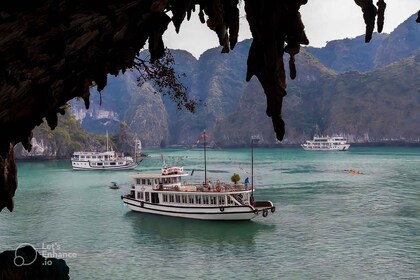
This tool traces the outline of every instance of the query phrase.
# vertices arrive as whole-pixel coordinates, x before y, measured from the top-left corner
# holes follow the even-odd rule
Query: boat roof
[[[77,151],[72,154],[77,155],[114,155],[115,153],[115,151],[111,151],[97,152],[91,152],[81,151]]]
[[[172,174],[164,175],[161,173],[138,173],[130,175],[133,179],[144,178],[166,178],[175,177],[186,176],[190,174],[188,172],[184,172],[182,173]]]

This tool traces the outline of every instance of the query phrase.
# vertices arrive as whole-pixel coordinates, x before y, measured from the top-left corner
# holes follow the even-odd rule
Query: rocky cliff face
[[[141,88],[137,87],[135,73],[127,73],[116,78],[110,78],[109,87],[104,89],[101,106],[97,92],[92,93],[92,107],[81,124],[89,131],[104,134],[106,130],[118,133],[117,122],[125,122],[133,133],[143,141],[144,146],[177,145],[193,145],[204,128],[218,146],[243,145],[249,144],[250,135],[259,134],[261,139],[260,144],[272,145],[278,143],[264,112],[265,101],[262,88],[257,79],[247,83],[240,77],[246,73],[244,62],[252,40],[246,40],[238,43],[234,51],[221,62],[217,63],[219,55],[217,49],[208,50],[197,60],[189,53],[177,50],[171,51],[176,61],[175,68],[179,74],[186,74],[183,81],[187,88],[190,96],[199,100],[197,112],[193,114],[185,110],[178,110],[173,102],[159,93],[153,94],[155,90],[152,82]],[[313,136],[316,123],[327,134],[341,134],[347,136],[351,142],[382,141],[389,139],[404,139],[415,142],[418,137],[407,129],[418,125],[414,120],[398,113],[417,106],[415,89],[419,87],[416,76],[418,72],[416,57],[410,56],[385,68],[378,68],[374,71],[338,73],[328,68],[312,55],[313,47],[302,50],[295,63],[300,70],[300,75],[294,80],[288,79],[288,96],[284,101],[286,105],[283,114],[284,119],[290,124],[285,133],[284,143],[300,143]],[[419,37],[415,29],[403,27],[406,25],[414,25],[413,21],[408,20],[387,37]],[[374,65],[380,61],[368,46],[372,58],[364,57],[365,65]],[[389,122],[373,121],[383,119],[385,115],[402,129],[386,130]],[[341,57],[352,57],[352,48],[347,47],[340,52]],[[418,48],[417,44],[406,44],[406,53],[414,53]],[[344,61],[340,62],[343,68],[354,69],[358,64]],[[335,46],[349,45],[349,39],[334,42]],[[77,115],[83,109],[73,105]],[[379,40],[375,43],[377,49],[383,47]],[[371,92],[372,83],[377,88],[378,92]],[[109,119],[108,114],[118,116],[118,119]],[[326,46],[335,56],[337,51]],[[320,53],[328,56],[324,49],[319,49]],[[359,38],[355,38],[352,44],[357,44]],[[401,99],[395,97],[400,95],[405,97]],[[121,95],[128,97],[120,100]],[[105,116],[102,111],[109,112]],[[404,36],[395,34],[401,32]]]
[[[413,15],[397,27],[394,31],[389,34],[377,34],[372,38],[371,42],[367,45],[363,43],[362,36],[357,37],[353,39],[337,40],[329,42],[325,47],[319,48],[307,47],[308,51],[321,61],[325,66],[338,72],[356,71],[363,72],[367,72],[372,71],[377,68],[383,67],[391,63],[396,62],[401,59],[415,55],[419,50],[418,46],[420,45],[420,25],[415,23],[416,14]]]

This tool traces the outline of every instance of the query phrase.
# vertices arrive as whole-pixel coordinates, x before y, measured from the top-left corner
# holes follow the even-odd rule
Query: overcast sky
[[[305,30],[311,46],[322,47],[329,41],[337,39],[352,38],[364,34],[365,28],[363,17],[360,7],[355,4],[353,0],[309,0],[307,4],[302,6],[300,11],[302,16],[302,20],[305,26]],[[189,51],[197,58],[205,51],[210,48],[219,47],[218,40],[216,33],[207,28],[206,24],[201,24],[198,18],[198,13],[196,8],[196,13],[192,14],[190,21],[184,20],[181,26],[179,35],[176,32],[171,22],[164,36],[164,42],[167,47],[173,49],[181,49]],[[385,0],[387,6],[385,12],[385,21],[383,33],[390,33],[400,24],[420,9],[420,0]],[[251,38],[248,22],[246,20],[243,5],[241,3],[241,11],[239,41],[246,39]]]

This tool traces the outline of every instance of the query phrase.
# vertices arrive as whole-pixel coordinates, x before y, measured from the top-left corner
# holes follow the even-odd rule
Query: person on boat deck
[[[247,177],[244,182],[246,187],[247,185],[248,187],[249,182],[249,178]]]
[[[211,182],[212,181],[208,180],[208,185],[209,189],[212,187]]]

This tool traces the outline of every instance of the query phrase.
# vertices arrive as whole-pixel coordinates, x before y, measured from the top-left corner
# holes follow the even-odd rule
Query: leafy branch
[[[136,58],[134,62],[134,68],[138,70],[139,76],[137,79],[137,84],[140,88],[145,83],[152,80],[154,84],[157,87],[161,94],[168,96],[177,106],[180,111],[183,107],[193,113],[195,112],[196,105],[196,101],[188,98],[187,89],[180,81],[181,77],[175,70],[173,66],[175,62],[174,58],[169,50],[165,48],[165,53],[163,57],[153,62],[139,57]],[[182,77],[187,76],[183,72]]]

